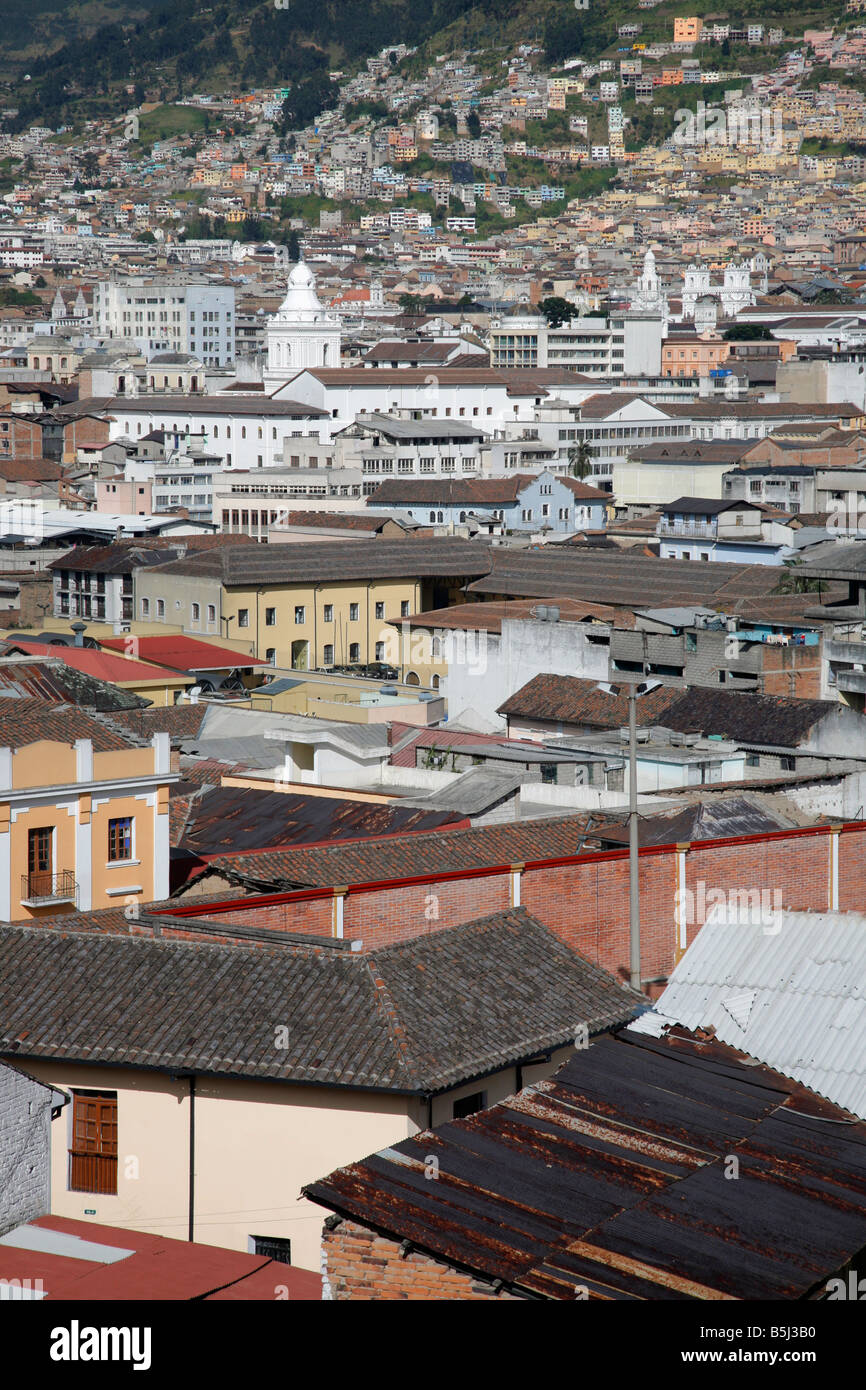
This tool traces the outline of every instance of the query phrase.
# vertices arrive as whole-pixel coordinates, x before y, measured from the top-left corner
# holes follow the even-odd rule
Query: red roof
[[[257,666],[270,666],[271,663],[223,646],[183,635],[166,635],[109,638],[102,641],[102,647],[118,650],[130,650],[129,643],[135,643],[131,650],[138,656],[161,666],[168,666],[179,671],[212,671]]]
[[[260,1256],[85,1221],[45,1215],[27,1225],[28,1239],[42,1228],[68,1238],[58,1241],[58,1250],[34,1250],[6,1243],[0,1245],[0,1280],[41,1281],[45,1301],[154,1300],[274,1300],[278,1289],[286,1289],[290,1301],[321,1301],[321,1275]],[[100,1253],[94,1246],[116,1247],[131,1253],[110,1263],[92,1257]],[[83,1241],[80,1253],[72,1254],[68,1237]]]
[[[164,680],[168,674],[183,675],[177,671],[169,673],[161,666],[119,656],[112,653],[85,647],[81,648],[47,644],[35,641],[16,639],[7,639],[6,654],[18,650],[28,655],[47,656],[58,659],[67,665],[92,677],[117,684],[137,682]],[[124,649],[120,640],[120,650]]]

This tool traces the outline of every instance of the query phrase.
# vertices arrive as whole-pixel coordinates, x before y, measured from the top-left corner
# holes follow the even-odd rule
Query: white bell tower
[[[338,317],[327,313],[316,295],[315,279],[308,266],[301,260],[294,267],[289,276],[286,296],[277,313],[270,317],[267,328],[267,364],[264,374],[265,391],[272,392],[305,368],[334,368],[340,366],[341,344],[341,324]]]

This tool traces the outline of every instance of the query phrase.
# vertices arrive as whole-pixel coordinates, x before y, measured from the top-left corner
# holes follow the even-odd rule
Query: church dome
[[[287,292],[278,312],[279,319],[290,319],[300,322],[309,321],[310,317],[323,316],[324,311],[316,292],[314,275],[304,261],[299,261],[293,268],[288,279]]]

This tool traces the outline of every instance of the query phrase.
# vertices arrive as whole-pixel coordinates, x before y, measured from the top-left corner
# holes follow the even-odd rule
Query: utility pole
[[[641,981],[640,920],[639,903],[639,854],[637,797],[636,722],[636,710],[637,688],[635,684],[630,684],[628,697],[629,767],[629,930],[630,952],[630,982],[633,988],[640,991]]]

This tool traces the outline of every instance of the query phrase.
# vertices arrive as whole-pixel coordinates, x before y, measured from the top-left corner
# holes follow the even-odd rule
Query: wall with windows
[[[323,1210],[297,1195],[302,1187],[334,1169],[415,1134],[427,1124],[426,1106],[413,1097],[339,1088],[200,1076],[195,1083],[195,1240],[246,1252],[254,1235],[291,1240],[291,1263],[310,1269],[319,1269]],[[189,1081],[154,1072],[79,1065],[58,1060],[27,1059],[27,1069],[35,1078],[73,1093],[73,1103],[52,1128],[52,1214],[186,1239],[189,1219]],[[454,1105],[482,1090],[489,1105],[516,1090],[513,1067],[436,1097],[434,1123],[453,1118]],[[100,1098],[101,1131],[89,1146],[105,1150],[89,1163],[77,1158],[74,1116],[76,1091],[83,1100]],[[532,1075],[550,1075],[566,1056],[564,1051]],[[88,1182],[88,1190],[71,1189],[73,1173],[76,1183]]]
[[[170,773],[168,735],[156,734],[151,747],[112,753],[95,753],[89,740],[79,740],[74,746],[44,739],[16,750],[0,747],[0,920],[36,919],[60,912],[155,901],[167,897],[169,848],[168,785],[178,777]]]
[[[223,616],[229,618],[229,635],[239,639],[250,638],[253,653],[267,660],[271,651],[275,665],[303,670],[378,661],[389,662],[397,644],[397,631],[390,626],[391,620],[409,616],[422,606],[422,582],[414,578],[365,582],[356,580],[318,585],[286,585],[265,590],[230,590],[223,596]],[[412,668],[423,684],[426,679],[426,665]]]

